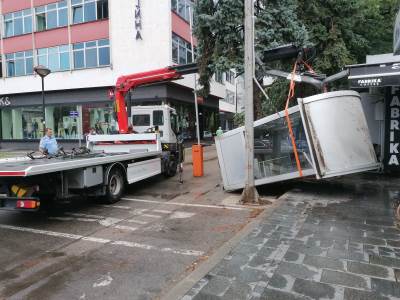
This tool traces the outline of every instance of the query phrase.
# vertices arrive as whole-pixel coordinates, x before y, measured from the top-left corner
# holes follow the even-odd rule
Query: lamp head
[[[52,71],[44,66],[40,65],[39,65],[35,67],[34,66],[34,71],[41,77],[43,78],[50,74],[51,72]]]

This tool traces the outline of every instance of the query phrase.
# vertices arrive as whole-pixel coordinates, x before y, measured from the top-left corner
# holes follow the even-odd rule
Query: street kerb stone
[[[387,240],[387,244],[392,247],[399,248],[400,250],[400,240]]]
[[[270,288],[277,289],[289,292],[291,291],[296,278],[290,275],[282,275],[275,272],[274,274],[268,282],[268,287]]]
[[[297,293],[310,297],[313,299],[321,299],[319,298],[328,299],[333,299],[335,296],[336,291],[334,287],[330,285],[318,282],[315,282],[298,278],[297,278],[294,283],[292,290]]]
[[[217,276],[212,276],[209,280],[209,282],[205,285],[201,291],[201,294],[206,295],[212,295],[221,296],[225,294],[225,293],[229,288],[232,283],[232,280],[222,276],[216,275]]]
[[[320,276],[320,272],[311,269],[304,265],[300,264],[296,264],[282,261],[276,271],[276,273],[283,275],[290,275],[297,278],[307,279],[318,280]]]
[[[344,300],[389,300],[389,298],[382,296],[375,292],[357,290],[355,289],[345,288],[344,295]]]
[[[228,300],[237,299],[247,299],[251,296],[252,292],[252,291],[251,287],[247,284],[246,284],[239,282],[233,282],[233,283],[226,292],[220,299]]]
[[[396,281],[399,283],[400,283],[400,269],[395,269],[394,272]]]
[[[371,281],[371,289],[382,295],[398,298],[400,298],[400,283],[376,278],[372,278]]]
[[[341,272],[329,270],[323,270],[321,280],[321,282],[340,285],[350,287],[364,289],[368,289],[369,287],[367,280],[363,277],[357,275]]]
[[[342,260],[325,257],[317,256],[309,256],[307,255],[304,260],[303,262],[305,265],[309,265],[320,269],[331,269],[340,271],[344,271],[345,269],[345,261]]]
[[[388,278],[390,274],[389,273],[388,269],[385,269],[387,268],[381,266],[362,263],[356,262],[348,262],[348,271],[354,273],[362,274],[363,275],[367,275],[375,277]]]
[[[400,259],[388,257],[372,255],[370,255],[369,258],[370,263],[373,264],[381,265],[390,267],[399,268],[400,268]]]
[[[287,251],[283,259],[288,262],[297,263],[302,263],[304,259],[305,255],[302,253],[295,252],[289,251]]]
[[[304,300],[304,297],[297,296],[291,293],[286,292],[272,289],[266,288],[261,296],[261,299],[264,300],[296,300],[300,299]]]

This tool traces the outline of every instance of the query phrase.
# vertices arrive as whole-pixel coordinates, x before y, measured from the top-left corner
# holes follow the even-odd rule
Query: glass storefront
[[[106,103],[99,104],[67,105],[50,105],[45,107],[46,117],[46,127],[52,128],[55,138],[65,140],[82,138],[85,134],[89,133],[91,129],[95,129],[98,134],[108,134],[117,132],[118,128],[116,120],[114,116],[112,104]],[[1,138],[4,140],[19,140],[40,139],[43,135],[43,119],[42,106],[29,106],[27,107],[2,108],[0,113],[1,119]]]
[[[56,138],[62,140],[76,140],[80,138],[84,139],[85,135],[94,130],[98,134],[111,134],[118,133],[118,125],[114,111],[113,101],[99,103],[71,104],[46,105],[45,109],[46,119],[46,127],[52,128]],[[40,139],[43,135],[43,114],[41,105],[34,106],[12,107],[4,107],[0,109],[1,140],[31,140]],[[178,102],[173,102],[169,104],[176,109],[178,118],[177,117],[178,128],[184,139],[196,139],[196,121],[194,105],[193,104]],[[201,134],[208,137],[218,129],[219,117],[218,109],[200,106],[199,113],[200,128]],[[154,105],[158,105],[161,103],[150,103]]]

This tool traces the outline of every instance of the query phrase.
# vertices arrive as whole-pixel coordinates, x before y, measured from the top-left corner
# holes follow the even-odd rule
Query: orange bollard
[[[196,177],[201,177],[204,175],[203,160],[203,146],[201,145],[197,145],[197,144],[192,146],[192,151],[193,171],[193,176]]]

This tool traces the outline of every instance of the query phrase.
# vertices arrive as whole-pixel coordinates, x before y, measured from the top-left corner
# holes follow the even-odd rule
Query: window
[[[108,0],[72,0],[71,5],[72,3],[72,20],[73,24],[88,22],[98,20],[104,19],[108,18]]]
[[[59,27],[66,26],[68,25],[68,10],[67,1],[66,0],[46,5],[35,8],[36,24],[36,31],[42,31]]]
[[[118,132],[118,125],[116,120],[114,116],[114,109],[113,104],[106,103],[102,104],[86,104],[82,106],[82,114],[83,118],[82,122],[83,126],[83,132],[88,133],[94,130],[98,134],[113,134]]]
[[[148,114],[142,114],[138,115],[134,115],[132,116],[132,120],[133,126],[150,126],[150,115]]]
[[[153,111],[153,125],[156,126],[163,126],[164,124],[164,120],[163,111],[161,110],[157,111]]]
[[[228,103],[233,104],[235,103],[235,93],[232,92],[228,90],[226,90],[226,95],[224,101]]]
[[[192,61],[192,57],[191,44],[175,34],[173,34],[172,39],[172,54],[173,62],[177,63],[178,64],[184,64],[191,63]]]
[[[69,57],[70,49],[69,45],[62,45],[54,47],[38,49],[37,54],[38,64],[43,65],[49,68],[52,72],[70,70],[70,59]]]
[[[106,66],[110,65],[110,54],[109,39],[104,40],[92,41],[81,43],[73,44],[74,69],[91,68],[101,66]]]
[[[223,77],[224,73],[220,71],[216,71],[215,74],[215,81],[222,84],[223,82]]]
[[[233,85],[235,84],[235,73],[231,71],[227,71],[229,72],[226,72],[226,81]]]
[[[193,2],[189,0],[171,0],[171,5],[172,11],[173,11],[181,17],[188,22],[190,22],[190,9],[193,13]]]
[[[33,74],[33,51],[23,51],[25,52],[20,52],[8,54],[5,55],[6,59],[7,77],[21,76],[25,75],[29,75]]]
[[[32,32],[32,10],[30,9],[26,9],[26,10],[15,12],[4,15],[4,33],[5,37],[9,37],[14,36],[30,33]]]

